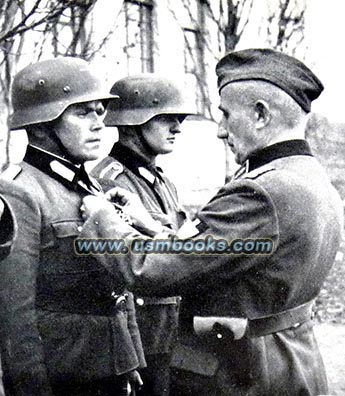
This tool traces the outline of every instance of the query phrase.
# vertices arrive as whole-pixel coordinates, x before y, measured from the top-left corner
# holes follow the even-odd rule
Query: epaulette
[[[97,165],[91,173],[92,175],[97,177],[98,178],[102,178],[110,180],[115,180],[123,171],[123,165],[119,162],[110,157],[106,157]]]
[[[255,179],[260,176],[268,172],[275,170],[276,169],[272,166],[268,164],[263,166],[262,166],[251,171],[245,174],[242,178],[247,179]]]
[[[14,180],[17,176],[21,173],[22,169],[19,165],[15,164],[10,164],[0,175],[0,179],[8,181]]]

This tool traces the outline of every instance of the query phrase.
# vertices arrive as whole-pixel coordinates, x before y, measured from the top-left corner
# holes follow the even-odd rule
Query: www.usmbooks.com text
[[[74,246],[77,255],[102,254],[126,254],[130,253],[139,254],[230,254],[236,255],[245,254],[272,254],[274,245],[272,240],[267,238],[257,239],[236,239],[229,241],[222,239],[216,239],[210,236],[200,239],[179,239],[176,237],[172,237],[165,239],[134,239],[129,243],[122,239],[74,239]]]

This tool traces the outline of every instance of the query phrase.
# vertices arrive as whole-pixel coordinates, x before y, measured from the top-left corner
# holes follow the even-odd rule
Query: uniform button
[[[137,297],[136,302],[139,306],[143,306],[144,304],[144,299],[142,298],[138,298]]]
[[[100,223],[96,220],[95,222],[94,220],[94,224],[97,225]]]
[[[217,333],[216,337],[219,339],[222,339],[223,337],[224,336],[220,333]]]
[[[83,227],[82,226],[78,226],[77,229],[78,232],[81,232]]]

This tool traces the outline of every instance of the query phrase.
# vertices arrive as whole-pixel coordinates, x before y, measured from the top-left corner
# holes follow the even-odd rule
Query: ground
[[[317,300],[316,305],[315,330],[325,364],[329,381],[330,395],[345,396],[345,242],[343,242],[336,257],[334,266],[325,283]]]
[[[323,323],[315,326],[315,331],[326,368],[329,384],[329,395],[345,396],[345,325],[338,325]]]

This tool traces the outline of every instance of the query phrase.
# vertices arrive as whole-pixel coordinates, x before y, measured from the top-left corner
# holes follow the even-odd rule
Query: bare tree
[[[298,51],[303,58],[304,54],[305,48],[301,48],[304,38],[305,15],[306,7],[306,0],[278,0],[274,7],[275,8],[270,7],[267,23],[267,39],[269,46],[278,50],[295,55]]]
[[[85,21],[90,11],[96,0],[35,0],[30,8],[24,6],[25,2],[18,0],[4,0],[0,13],[1,28],[2,34],[0,34],[0,46],[2,50],[2,54],[0,60],[1,90],[6,104],[8,104],[8,93],[11,76],[22,54],[25,37],[26,32],[40,32],[43,38],[52,32],[52,41],[55,43],[59,41],[59,34],[63,28],[67,26],[71,31],[71,37],[69,45],[66,47],[63,53],[56,53],[53,55],[76,55],[83,56],[89,45],[89,39],[85,32]],[[54,49],[57,48],[55,44]]]
[[[253,0],[227,0],[227,23],[224,31],[225,45],[226,50],[230,51],[235,49],[244,31],[250,20],[250,16],[253,5]]]

